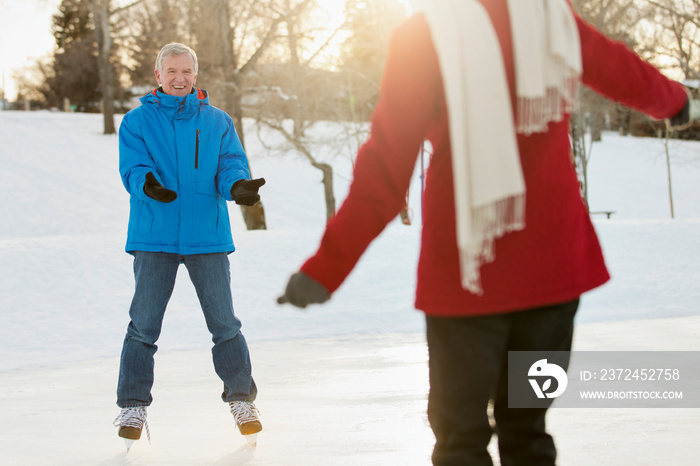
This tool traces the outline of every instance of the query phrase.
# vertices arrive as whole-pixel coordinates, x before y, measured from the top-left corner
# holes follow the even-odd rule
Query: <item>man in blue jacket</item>
[[[146,407],[151,405],[155,351],[166,307],[173,290],[179,264],[184,263],[196,290],[214,345],[212,351],[215,370],[224,383],[223,400],[228,403],[240,431],[253,444],[255,435],[262,428],[254,401],[258,390],[253,379],[247,343],[240,330],[242,324],[234,315],[231,292],[228,254],[234,251],[226,200],[249,206],[259,201],[258,189],[266,182],[262,178],[251,180],[247,159],[230,116],[209,104],[207,92],[195,87],[198,67],[196,53],[185,45],[175,43],[164,46],[156,60],[155,76],[160,87],[140,99],[143,105],[125,114],[119,131],[120,171],[123,183],[130,195],[130,213],[126,251],[134,256],[135,291],[130,310],[130,321],[123,345],[117,391],[117,405],[122,409],[115,422],[128,447],[139,438],[146,421]]]

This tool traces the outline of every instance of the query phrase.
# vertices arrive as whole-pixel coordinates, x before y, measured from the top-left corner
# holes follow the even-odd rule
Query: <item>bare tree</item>
[[[184,16],[182,12],[183,8],[180,3],[173,0],[148,0],[122,13],[119,23],[124,25],[120,39],[120,45],[122,49],[122,61],[127,64],[128,74],[132,85],[137,86],[153,85],[154,79],[154,61],[160,49],[167,43],[183,41],[183,32],[179,24]]]
[[[36,60],[30,65],[22,69],[16,70],[12,76],[16,84],[17,92],[16,102],[24,102],[24,109],[33,108],[49,108],[53,105],[58,105],[57,97],[48,86],[49,81],[54,78],[55,71],[50,61],[50,56],[45,58]]]
[[[610,101],[585,86],[581,86],[576,110],[571,116],[572,153],[581,186],[581,195],[588,206],[588,165],[592,156],[593,142],[602,141],[602,131],[609,123],[621,129],[621,133],[627,133],[632,110]],[[644,54],[640,47],[635,32],[636,25],[648,16],[648,12],[639,8],[638,0],[573,0],[572,4],[579,15],[601,32],[611,39],[622,42],[639,53]]]
[[[573,0],[573,4],[580,15],[608,37],[625,43],[643,58],[678,79],[699,79],[700,56],[698,52],[700,0]],[[631,130],[638,134],[641,130],[667,139],[665,144],[672,217],[673,207],[670,168],[669,137],[678,137],[678,133],[666,131],[662,124],[623,106],[609,102],[588,89],[582,88],[579,110],[572,115],[573,152],[582,189],[582,194],[587,203],[588,194],[587,181],[587,167],[590,159],[593,141],[597,140],[597,124],[606,118],[624,134]],[[588,127],[591,132],[590,142],[587,147],[585,135]]]
[[[700,79],[700,17],[700,0],[644,0],[654,15],[653,22],[647,25],[648,29],[656,31],[658,39],[654,42],[656,58],[669,58],[672,64],[669,68],[678,70],[684,79]]]
[[[360,8],[357,1],[347,2],[345,23],[321,32],[311,18],[315,14],[321,14],[323,10],[307,10],[308,16],[296,16],[285,21],[286,45],[283,62],[275,65],[271,74],[279,77],[267,81],[267,86],[258,87],[258,104],[254,111],[258,123],[274,130],[282,136],[288,145],[299,153],[315,168],[321,171],[327,221],[335,214],[336,202],[333,185],[334,169],[330,161],[342,154],[353,156],[360,143],[367,135],[367,122],[378,97],[379,84],[386,54],[386,48],[392,28],[405,16],[405,10],[396,8],[396,0],[377,0]],[[317,59],[326,55],[326,51],[342,30],[351,31],[351,35],[342,48],[343,53],[336,62],[339,72],[322,69],[325,64]],[[332,128],[316,129],[329,120],[334,122]],[[325,40],[308,41],[309,37],[325,36]]]
[[[313,0],[304,0],[294,5],[288,5],[282,0],[241,0],[234,2],[215,0],[191,0],[188,15],[190,19],[188,26],[189,37],[200,57],[200,83],[215,91],[216,96],[212,98],[216,104],[232,116],[237,132],[245,148],[245,136],[243,128],[243,98],[246,92],[248,78],[256,69],[277,38],[279,25],[299,14],[311,4]],[[266,229],[264,206],[262,201],[251,207],[241,206],[242,213],[248,229]]]
[[[573,0],[573,4],[578,13],[598,30],[611,39],[625,43],[629,47],[644,57],[649,55],[637,33],[638,25],[650,16],[649,11],[639,7],[639,0]],[[604,98],[584,86],[580,93],[580,105],[584,112],[586,118],[581,120],[580,123],[586,123],[591,135],[592,141],[600,141],[602,131],[608,120],[614,126],[623,127],[622,133],[627,131],[625,125],[629,119],[629,110]],[[586,131],[579,131],[581,135]]]
[[[669,195],[670,213],[672,220],[675,216],[673,196],[671,169],[670,141],[669,142],[671,130],[667,127],[664,134],[664,150],[667,173],[668,191]]]
[[[113,83],[114,81],[113,70],[110,63],[113,43],[110,24],[110,0],[92,0],[89,2],[93,17],[96,39],[98,46],[98,65],[102,95],[102,111],[104,123],[104,134],[114,134],[116,130],[114,122],[114,90]]]
[[[344,43],[341,70],[347,77],[349,90],[353,99],[352,104],[353,117],[365,121],[369,119],[379,96],[381,76],[383,72],[390,36],[395,26],[407,17],[404,6],[396,0],[375,0],[371,2],[360,0],[346,0],[345,10],[347,18],[347,29],[351,34]]]
[[[114,43],[112,27],[112,21],[123,12],[141,3],[146,0],[135,0],[131,3],[118,7],[113,7],[111,0],[84,0],[88,5],[93,16],[93,21],[95,29],[95,37],[98,48],[98,65],[102,98],[102,110],[104,121],[104,134],[114,134],[116,130],[114,122],[115,78],[112,63],[114,51]]]
[[[314,156],[306,133],[316,120],[313,115],[318,113],[314,107],[325,99],[319,99],[318,92],[327,87],[321,82],[328,78],[328,73],[319,70],[315,72],[309,68],[310,60],[304,61],[300,58],[300,43],[304,35],[301,25],[301,15],[287,17],[284,23],[288,58],[288,63],[274,67],[279,70],[284,70],[282,82],[278,82],[279,86],[265,86],[257,88],[261,105],[257,106],[256,117],[257,121],[281,134],[288,143],[308,160],[312,166],[320,170],[323,176],[324,195],[326,206],[326,218],[330,219],[335,213],[336,204],[333,186],[333,167]],[[319,55],[321,49],[328,44],[328,39],[315,52],[311,53],[311,60]],[[290,0],[285,0],[285,8],[289,11],[292,7]],[[307,12],[312,5],[308,2],[300,12]],[[288,95],[282,91],[282,87],[286,88]]]

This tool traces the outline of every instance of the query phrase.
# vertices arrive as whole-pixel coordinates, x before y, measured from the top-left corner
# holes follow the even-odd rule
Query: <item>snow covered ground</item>
[[[169,307],[157,356],[155,400],[148,413],[153,442],[138,441],[127,456],[111,422],[118,411],[114,403],[118,361],[133,285],[130,256],[123,252],[129,200],[119,180],[117,137],[101,135],[101,115],[0,112],[0,363],[0,464],[15,465],[224,465],[428,465],[433,438],[426,421],[427,371],[422,315],[412,308],[420,229],[419,177],[412,188],[413,227],[393,222],[371,248],[329,304],[302,312],[274,303],[288,277],[316,247],[324,222],[321,175],[298,155],[267,151],[249,122],[246,142],[254,174],[268,180],[262,190],[269,230],[246,232],[237,206],[230,206],[237,251],[231,257],[234,300],[252,355],[264,427],[255,450],[244,442],[220,398],[220,384],[211,365],[208,336],[192,285],[183,271]],[[612,218],[594,218],[614,280],[584,297],[577,319],[576,350],[700,350],[700,143],[671,142],[676,220],[670,220],[663,144],[659,140],[625,138],[606,132],[603,143],[595,143],[589,171],[591,209],[616,211]],[[697,465],[700,412],[696,409],[558,409],[550,410],[549,422],[559,448],[561,465]],[[344,198],[351,170],[348,158],[336,157],[336,198]],[[274,134],[261,134],[267,144],[275,142]],[[331,135],[331,126],[318,130]]]

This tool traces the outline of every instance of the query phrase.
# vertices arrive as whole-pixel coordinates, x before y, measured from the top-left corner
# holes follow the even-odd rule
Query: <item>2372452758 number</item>
[[[601,369],[598,380],[605,381],[676,381],[680,379],[680,369],[667,369],[637,368],[633,369],[629,368],[623,369]]]

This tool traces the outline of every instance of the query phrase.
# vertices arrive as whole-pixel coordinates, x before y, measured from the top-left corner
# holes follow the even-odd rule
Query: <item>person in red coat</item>
[[[341,285],[371,241],[401,211],[421,144],[427,138],[435,149],[425,183],[424,218],[415,305],[425,313],[430,375],[429,420],[436,437],[433,464],[492,465],[487,446],[493,433],[486,410],[492,399],[501,465],[554,465],[556,448],[545,428],[546,409],[508,409],[507,351],[570,351],[579,296],[609,280],[601,248],[580,192],[570,151],[569,120],[578,81],[614,100],[659,119],[666,119],[679,124],[689,121],[687,91],[657,71],[622,44],[609,40],[575,14],[566,0],[449,0],[429,3],[393,32],[378,103],[372,118],[370,137],[359,151],[349,195],[327,226],[318,251],[292,276],[280,301],[300,307],[323,302]]]

